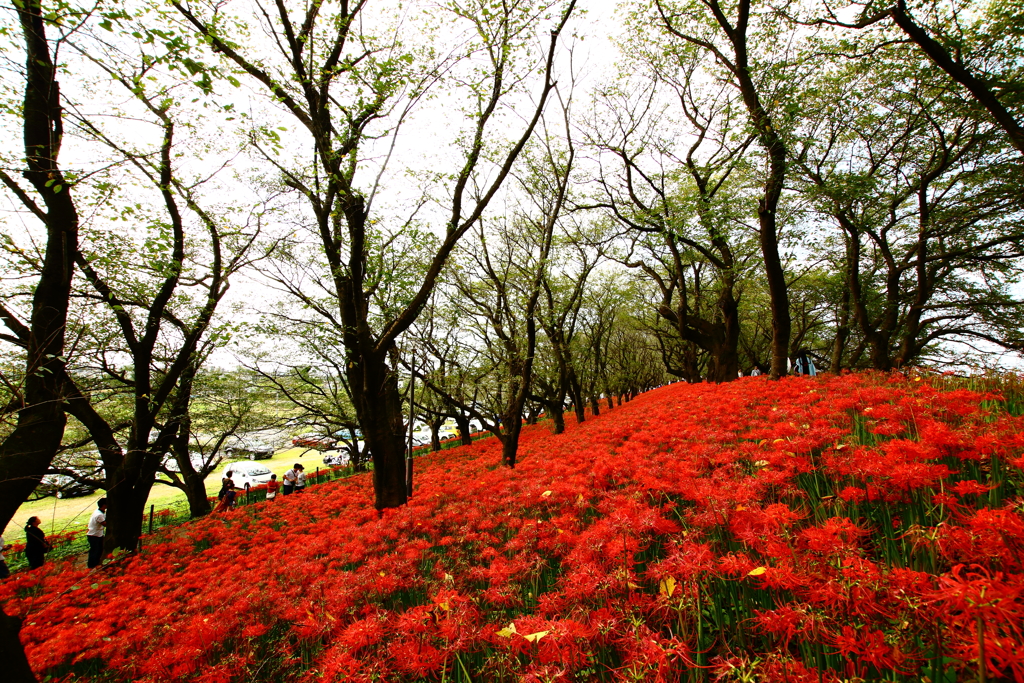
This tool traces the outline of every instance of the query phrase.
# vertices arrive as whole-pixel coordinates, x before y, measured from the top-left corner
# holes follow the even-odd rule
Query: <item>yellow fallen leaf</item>
[[[510,623],[508,627],[497,631],[497,635],[503,637],[509,638],[517,632],[514,622]]]
[[[767,567],[758,567],[748,572],[748,576],[761,576],[767,572]]]
[[[450,603],[446,601],[444,602],[436,604],[438,608],[444,611],[449,611],[450,609]]]
[[[381,571],[379,575],[382,577],[385,577],[386,575],[387,574],[383,571]]]
[[[659,585],[659,592],[666,597],[671,597],[675,590],[677,583],[674,577],[667,577],[662,579]]]
[[[553,492],[551,490],[547,490],[541,494],[541,497],[547,497],[551,496]]]
[[[550,631],[542,631],[534,633],[523,636],[527,641],[535,643],[550,633]]]

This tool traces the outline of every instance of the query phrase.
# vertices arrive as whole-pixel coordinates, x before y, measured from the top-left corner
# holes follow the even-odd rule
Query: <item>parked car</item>
[[[334,437],[316,434],[304,434],[296,437],[292,439],[292,446],[321,450],[328,450],[336,447],[337,441]]]
[[[339,429],[331,434],[331,436],[341,440],[349,441],[350,442],[354,440],[361,440],[363,436],[361,430],[357,429],[353,431],[346,429]]]
[[[323,460],[323,464],[330,466],[337,466],[348,465],[350,462],[349,454],[347,450],[341,450],[331,453],[325,453]]]
[[[189,451],[189,456],[193,469],[198,472],[206,462],[207,456],[200,452],[196,451]],[[179,466],[176,457],[172,454],[166,454],[163,465],[166,469],[172,472],[179,472]],[[223,458],[219,454],[213,458],[211,465],[211,469],[216,468]]]
[[[342,450],[347,450],[351,456],[354,447],[360,453],[364,451],[366,445],[361,430],[357,429],[354,432],[346,429],[342,429],[332,433],[331,437],[337,439],[333,447]]]
[[[225,449],[225,453],[230,457],[242,456],[252,460],[273,458],[275,448],[255,435],[251,434],[239,434],[229,441],[229,445]]]
[[[431,444],[431,433],[428,431],[414,431],[412,434],[412,444],[414,448]]]
[[[231,472],[233,481],[236,487],[248,491],[253,487],[265,484],[271,479],[271,470],[264,465],[254,462],[240,461],[229,465],[225,468],[225,472]]]
[[[34,493],[37,499],[52,496],[60,499],[84,496],[93,494],[98,490],[95,486],[80,482],[66,475],[57,474],[43,476]]]

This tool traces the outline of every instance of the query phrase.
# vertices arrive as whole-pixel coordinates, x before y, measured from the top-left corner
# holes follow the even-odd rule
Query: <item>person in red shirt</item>
[[[267,484],[267,489],[266,500],[272,500],[276,498],[281,485],[277,478],[277,474],[272,474],[271,479]]]

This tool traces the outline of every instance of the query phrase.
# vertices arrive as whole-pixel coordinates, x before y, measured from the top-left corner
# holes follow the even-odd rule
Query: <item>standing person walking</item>
[[[283,478],[283,494],[288,495],[293,492],[297,481],[297,472],[303,468],[301,464],[296,463],[293,467],[284,473]]]
[[[296,465],[296,471],[295,493],[299,493],[303,491],[306,486],[306,475],[303,465]]]
[[[44,555],[51,549],[42,530],[39,525],[41,521],[39,517],[34,516],[29,518],[25,527],[26,537],[25,553],[29,563],[30,568],[34,569],[42,566],[45,560]]]
[[[231,472],[223,480],[222,488],[218,496],[219,502],[214,512],[223,512],[233,508],[237,496]]]
[[[226,491],[230,488],[234,488],[233,475],[232,471],[228,470],[222,480],[222,487],[219,492],[217,496],[218,500],[222,499]]]
[[[89,551],[87,563],[87,568],[92,569],[101,564],[103,557],[103,546],[105,531],[105,513],[107,506],[107,499],[104,496],[97,501],[97,509],[93,511],[88,523],[87,534],[87,538],[89,545]]]

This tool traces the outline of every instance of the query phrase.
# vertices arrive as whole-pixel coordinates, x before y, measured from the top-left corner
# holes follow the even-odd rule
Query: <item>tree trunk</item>
[[[37,683],[37,680],[27,660],[19,635],[22,623],[22,619],[7,614],[0,607],[0,659],[3,663],[5,674],[5,680],[9,683]]]
[[[191,518],[196,518],[204,516],[210,513],[212,509],[209,500],[204,479],[200,477],[195,473],[188,473],[182,472],[183,485],[189,506]]]
[[[849,323],[850,315],[850,287],[844,287],[841,295],[840,308],[840,315],[835,338],[833,344],[830,365],[830,372],[837,375],[841,372],[843,356],[845,352],[846,346],[850,333]]]
[[[132,552],[136,550],[142,533],[143,524],[148,498],[155,480],[157,468],[163,456],[143,451],[129,451],[121,463],[108,478],[108,487],[106,495],[108,501],[105,549],[119,548]]]
[[[918,341],[922,328],[921,320],[930,300],[933,286],[933,278],[928,268],[929,242],[928,236],[931,227],[931,209],[928,199],[927,185],[918,192],[919,218],[920,225],[916,253],[915,273],[916,277],[916,292],[905,317],[901,339],[894,363],[897,368],[901,368],[913,362],[923,345]]]
[[[189,440],[192,422],[189,414],[186,410],[181,417],[178,433],[173,440],[172,453],[177,463],[178,474],[181,480],[180,489],[185,493],[192,518],[202,517],[212,511],[208,498],[204,479],[195,469],[192,463],[189,451]],[[190,380],[185,390],[191,395],[192,383],[196,373],[189,373]]]
[[[860,329],[863,339],[857,352],[850,357],[851,367],[858,362],[863,350],[867,349],[872,365],[875,369],[888,370],[890,365],[888,358],[888,339],[872,323],[866,301],[860,274],[860,262],[862,247],[860,240],[860,233],[852,222],[848,220],[842,211],[836,211],[835,215],[849,235],[847,265],[849,269],[849,287],[854,321]],[[887,282],[887,292],[892,289],[891,277]]]
[[[600,416],[600,403],[596,395],[591,395],[589,401],[591,406],[592,416]]]
[[[440,418],[436,420],[432,421],[429,424],[431,432],[431,447],[433,452],[439,452],[441,449],[441,444],[439,436],[439,429],[443,422]]]
[[[769,286],[772,316],[772,338],[771,377],[780,377],[788,374],[788,347],[791,330],[791,320],[789,306],[788,291],[778,249],[774,210],[759,212],[762,224],[761,231],[762,252],[765,260],[765,269]]]
[[[583,423],[586,419],[585,411],[586,407],[586,401],[584,397],[582,387],[574,368],[570,367],[568,379],[569,395],[571,399],[576,418],[577,423]]]
[[[79,217],[68,187],[57,164],[62,132],[62,116],[56,73],[47,41],[39,1],[27,0],[18,12],[25,41],[26,77],[23,110],[24,142],[28,169],[23,173],[44,201],[46,209],[47,237],[41,272],[34,292],[31,318],[27,327],[0,305],[0,316],[26,350],[26,369],[22,408],[18,411],[17,426],[0,446],[0,528],[6,525],[35,488],[50,465],[60,445],[66,423],[62,402],[65,393],[63,360],[68,304],[78,242]],[[16,183],[4,172],[4,184],[20,190]]]
[[[564,433],[565,429],[564,408],[560,405],[553,405],[547,406],[552,423],[553,434],[557,435]]]
[[[366,354],[349,364],[348,377],[353,390],[354,404],[373,464],[373,479],[376,510],[403,506],[408,501],[406,478],[405,450],[403,440],[403,421],[401,396],[396,373],[386,363],[386,354]]]
[[[791,325],[787,283],[779,251],[777,213],[787,171],[787,149],[773,122],[770,114],[764,107],[749,65],[746,30],[750,9],[750,0],[741,0],[738,9],[742,22],[742,30],[733,30],[726,25],[722,26],[733,45],[736,58],[734,71],[739,89],[753,127],[768,156],[768,174],[764,183],[763,194],[758,203],[759,239],[769,291],[772,316],[772,343],[771,376],[775,378],[788,374],[788,350]]]
[[[892,370],[892,361],[890,356],[889,341],[888,336],[877,333],[868,338],[869,344],[869,352],[873,369],[885,372]]]
[[[462,445],[467,446],[472,445],[472,437],[470,430],[469,418],[460,411],[458,411],[455,415],[456,424],[460,434],[460,441]]]
[[[522,427],[522,423],[521,419],[517,418],[509,421],[506,428],[505,437],[502,444],[502,464],[514,470],[517,460],[517,455],[520,435]]]
[[[714,335],[714,341],[710,346],[710,365],[708,375],[710,380],[717,383],[732,381],[739,377],[739,353],[738,349],[740,332],[739,306],[733,292],[733,286],[731,282],[727,282],[723,287],[718,303],[718,309],[722,317],[722,322],[715,326]]]

